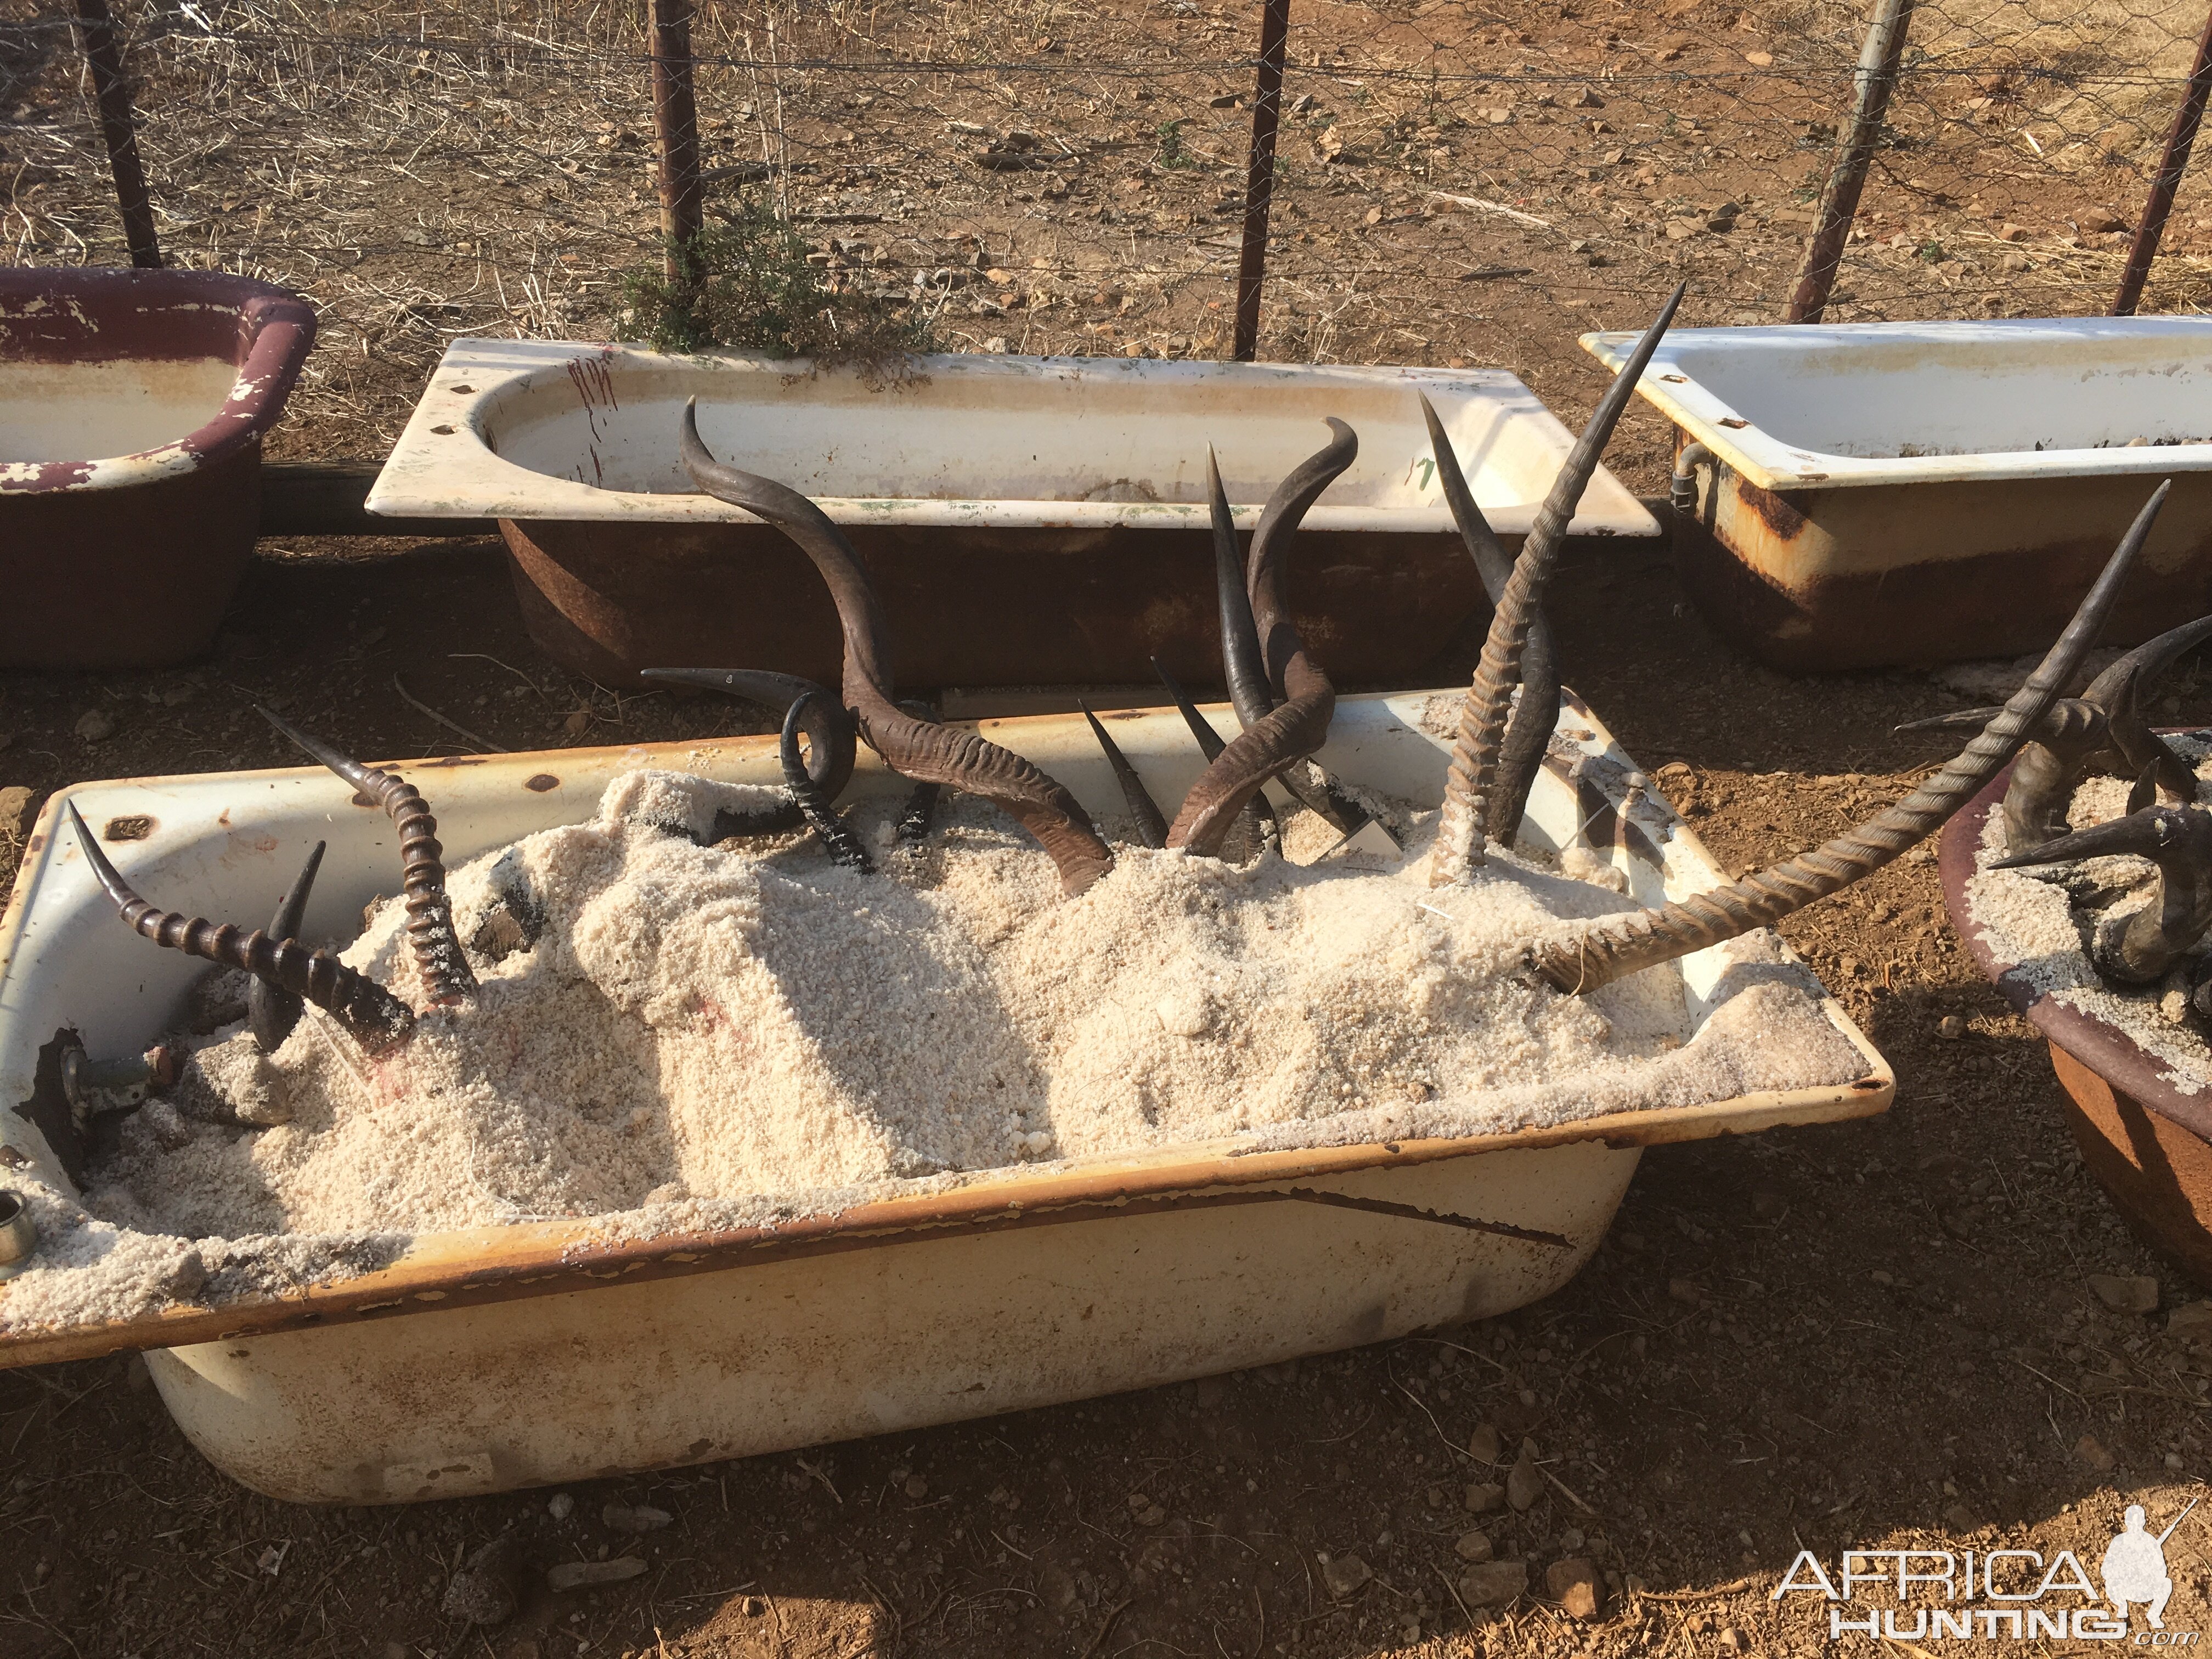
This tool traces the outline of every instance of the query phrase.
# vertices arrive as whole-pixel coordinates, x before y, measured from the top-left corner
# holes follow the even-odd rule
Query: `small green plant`
[[[724,349],[756,352],[773,357],[805,357],[821,363],[850,362],[901,379],[905,358],[930,348],[927,319],[914,306],[854,289],[833,288],[810,259],[807,244],[764,200],[744,199],[725,215],[725,223],[707,228],[673,252],[680,278],[672,281],[661,263],[633,268],[621,274],[616,325],[620,335],[666,352],[688,353]]]
[[[1183,148],[1179,132],[1186,118],[1178,118],[1160,123],[1156,128],[1158,145],[1157,165],[1166,169],[1190,168],[1198,165],[1198,159]]]

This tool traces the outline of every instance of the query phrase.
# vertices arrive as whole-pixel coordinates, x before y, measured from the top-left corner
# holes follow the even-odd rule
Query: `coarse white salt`
[[[1528,944],[1571,921],[1626,908],[1616,892],[1517,857],[1494,857],[1463,886],[1431,890],[1424,868],[1434,814],[1416,812],[1402,857],[1352,849],[1303,866],[1337,837],[1309,813],[1288,821],[1288,850],[1244,866],[1121,846],[1115,868],[1079,899],[1063,898],[1052,862],[995,807],[957,797],[921,849],[890,849],[896,800],[863,800],[851,817],[882,866],[869,875],[834,866],[805,834],[696,845],[720,811],[755,811],[774,793],[643,771],[614,780],[594,821],[539,831],[453,872],[448,888],[482,985],[468,1005],[425,1012],[403,1047],[369,1059],[313,1007],[275,1054],[262,1058],[240,1028],[201,1039],[184,1085],[131,1117],[82,1201],[38,1188],[39,1264],[0,1291],[0,1329],[123,1317],[173,1300],[211,1300],[362,1271],[423,1234],[536,1218],[588,1218],[611,1236],[749,1224],[957,1182],[1016,1163],[1090,1158],[1206,1140],[1260,1148],[1477,1133],[1851,1080],[1864,1062],[1820,1011],[1818,981],[1757,939],[1729,947],[1747,967],[1694,1035],[1673,968],[1633,975],[1584,999],[1560,995],[1523,967]],[[392,901],[343,956],[414,1004],[423,1000]]]

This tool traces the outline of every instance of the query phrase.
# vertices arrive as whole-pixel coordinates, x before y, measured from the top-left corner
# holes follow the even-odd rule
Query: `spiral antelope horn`
[[[398,830],[409,942],[432,1006],[450,1006],[474,994],[477,984],[454,930],[435,821],[420,792],[399,777],[356,761],[294,726],[267,708],[256,709],[276,730],[386,811]]]
[[[1558,722],[1561,677],[1552,630],[1540,603],[1531,606],[1528,638],[1520,668],[1521,690],[1503,738],[1495,788],[1498,805],[1491,820],[1498,842],[1509,847],[1516,842],[1529,794]],[[1425,393],[1419,393],[1419,403],[1429,433],[1441,489],[1494,612],[1510,580],[1514,566],[1474,499],[1444,427]]]
[[[824,799],[833,803],[848,787],[856,759],[858,726],[834,694],[814,681],[796,676],[765,671],[678,668],[641,670],[640,678],[664,684],[694,685],[719,691],[782,714],[804,700],[808,710],[803,729],[810,747],[806,769],[812,784]],[[800,819],[794,806],[787,821],[771,827],[779,830],[796,828]]]
[[[1242,729],[1249,730],[1273,712],[1276,705],[1267,674],[1246,583],[1244,561],[1212,446],[1208,446],[1210,499],[1225,684]],[[1309,762],[1287,767],[1276,779],[1290,793],[1343,835],[1349,836],[1373,819],[1322,769]],[[1397,836],[1383,824],[1383,832],[1395,841]]]
[[[2152,902],[2119,921],[2109,921],[2097,929],[2088,952],[2100,971],[2124,982],[2145,983],[2159,981],[2212,927],[2212,814],[2193,806],[2160,806],[2138,810],[2122,818],[2066,835],[2033,849],[1997,861],[1989,867],[2007,870],[2128,854],[2151,860],[2158,867],[2160,888]]]
[[[2185,653],[2212,637],[2212,616],[2161,634],[2116,659],[2078,696],[2054,703],[2015,762],[2002,806],[2008,853],[2023,853],[2070,831],[2068,812],[2074,793],[2088,766],[2101,763],[2119,775],[2141,780],[2148,774],[2154,790],[2160,787],[2186,804],[2196,799],[2198,782],[2192,769],[2152,730],[2140,711],[2141,695],[2147,684]],[[1986,708],[1941,715],[1898,726],[1897,731],[1976,729],[1999,711]]]
[[[1657,908],[1607,917],[1578,933],[1539,943],[1531,952],[1533,963],[1553,986],[1572,994],[1587,993],[1624,976],[1763,927],[1872,872],[1923,840],[1988,783],[2039,724],[2091,649],[2171,489],[2170,481],[2160,485],[2139,514],[2071,620],[2039,665],[1988,726],[1935,777],[1868,823],[1808,854],[1711,891]]]
[[[1571,521],[1611,434],[1686,291],[1686,283],[1678,285],[1636,346],[1564,463],[1524,541],[1494,609],[1480,659],[1463,704],[1428,876],[1432,885],[1458,880],[1470,866],[1480,863],[1499,799],[1497,781],[1503,737],[1534,618]]]
[[[303,1011],[301,995],[272,981],[256,976],[249,983],[247,999],[248,1023],[258,1047],[264,1053],[273,1053],[291,1033]],[[283,896],[266,932],[278,942],[297,942],[314,880],[327,845],[319,840],[311,851],[294,882]]]
[[[2110,727],[2105,711],[2083,699],[2063,698],[2055,701],[2034,727],[2014,763],[2002,809],[2007,852],[2024,852],[2069,832],[2068,813],[2075,788],[2087,761],[2109,744]],[[1899,725],[1897,732],[1978,731],[2003,711],[1993,707],[1949,713]]]
[[[2150,727],[2140,711],[2141,694],[2148,683],[2185,653],[2212,637],[2212,615],[2168,631],[2130,650],[2100,673],[2082,694],[2082,699],[2102,710],[2111,725],[2111,746],[2117,753],[2115,769],[2126,777],[2137,775],[2145,766],[2156,765],[2158,785],[2185,803],[2197,799],[2197,775]]]
[[[405,1038],[414,1024],[415,1014],[392,994],[323,949],[308,950],[294,939],[276,939],[262,931],[243,932],[236,927],[158,909],[130,888],[104,854],[72,801],[67,808],[76,838],[92,871],[124,921],[135,931],[164,946],[243,972],[327,1010],[368,1049],[379,1052]]]
[[[860,735],[896,771],[919,782],[945,784],[991,799],[1009,811],[1040,842],[1060,871],[1063,893],[1078,895],[1111,867],[1112,854],[1071,793],[1030,763],[979,736],[908,714],[894,705],[886,629],[864,564],[841,532],[813,502],[788,487],[717,462],[698,437],[695,400],[688,402],[683,422],[682,455],[688,473],[703,491],[776,526],[807,554],[827,584],[839,613],[844,637],[842,701],[857,718]]]
[[[1294,469],[1276,489],[1264,509],[1249,551],[1246,584],[1267,683],[1282,702],[1231,742],[1192,786],[1169,832],[1168,847],[1216,857],[1238,814],[1267,782],[1319,750],[1326,740],[1335,695],[1326,676],[1308,657],[1282,599],[1283,565],[1303,518],[1316,499],[1352,464],[1358,453],[1358,437],[1346,423],[1330,416],[1331,441]]]
[[[1241,865],[1262,851],[1270,835],[1280,844],[1280,825],[1271,802],[1263,792],[1255,792],[1234,820],[1231,830],[1215,855]],[[1209,766],[1224,753],[1228,745],[1198,708],[1183,687],[1156,656],[1147,659],[1180,713],[1196,744]],[[1162,846],[1167,845],[1164,819]]]

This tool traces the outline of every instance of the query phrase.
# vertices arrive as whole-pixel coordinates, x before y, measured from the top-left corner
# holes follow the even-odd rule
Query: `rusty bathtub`
[[[187,1435],[217,1466],[257,1490],[294,1501],[379,1503],[490,1491],[753,1454],[1044,1405],[1348,1346],[1519,1307],[1565,1285],[1599,1243],[1645,1146],[1879,1113],[1894,1090],[1890,1069],[1832,1000],[1822,1009],[1864,1060],[1857,1078],[1833,1085],[1475,1137],[1256,1152],[1232,1139],[983,1173],[960,1187],[726,1232],[623,1237],[582,1217],[419,1237],[381,1269],[295,1291],[68,1327],[9,1328],[0,1283],[0,1365],[146,1348],[156,1387]],[[95,1054],[126,1052],[155,1036],[197,964],[154,950],[113,921],[58,819],[72,799],[92,823],[143,818],[115,854],[167,902],[214,914],[255,912],[285,882],[302,838],[331,843],[307,928],[329,934],[388,877],[390,826],[323,774],[301,770],[82,785],[59,794],[43,814],[0,937],[0,1096],[11,1106],[40,1089],[40,1051],[68,1030]],[[457,860],[549,824],[587,819],[611,776],[645,763],[744,781],[775,776],[772,738],[562,752],[406,766],[433,799]],[[1540,847],[1586,846],[1613,864],[1644,902],[1717,885],[1722,872],[1664,804],[1626,785],[1628,761],[1586,708],[1568,704],[1554,755],[1591,759],[1540,775],[1526,838]],[[1344,775],[1416,803],[1440,797],[1448,742],[1427,728],[1427,692],[1343,699],[1324,758]],[[1115,799],[1113,780],[1081,719],[1048,716],[982,722],[990,738],[1045,765],[1095,809]],[[1175,799],[1197,773],[1198,756],[1174,710],[1110,715],[1118,741],[1161,799]],[[1692,1030],[1734,990],[1732,944],[1673,963]],[[18,1112],[0,1109],[0,1190],[27,1166],[58,1185],[58,1151]],[[854,791],[904,790],[866,756]]]
[[[2040,649],[2061,629],[2136,512],[2163,477],[2175,489],[2104,640],[2131,643],[2212,608],[2212,317],[2142,317],[1675,330],[1662,342],[1638,390],[1677,426],[1675,552],[1686,586],[1716,626],[1772,667],[1815,672],[2014,655]],[[1611,367],[1626,356],[1632,335],[1587,334],[1583,347]]]

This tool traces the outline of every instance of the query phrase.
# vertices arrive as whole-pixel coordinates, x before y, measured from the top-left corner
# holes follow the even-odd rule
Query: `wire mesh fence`
[[[1868,15],[1863,0],[1294,0],[1259,355],[1279,359],[1501,363],[1541,380],[1570,357],[1579,329],[1639,324],[1674,280],[1692,279],[1689,322],[1779,320],[1846,112]],[[139,106],[139,144],[166,258],[294,285],[321,307],[324,336],[287,428],[319,453],[377,453],[389,441],[446,340],[465,333],[598,337],[626,333],[621,273],[659,262],[647,14],[639,3],[154,0],[118,11]],[[918,313],[947,349],[1226,356],[1235,307],[1259,8],[1207,0],[894,0],[787,7],[707,3],[692,27],[709,223],[744,199],[774,204],[829,284]],[[1928,0],[1916,8],[1885,131],[1827,313],[1832,319],[2105,311],[2204,22],[2205,0]],[[66,18],[0,10],[0,162],[7,256],[20,263],[128,263],[89,84]],[[2188,179],[2142,308],[2190,308],[2212,295],[2212,200],[2198,202]]]

